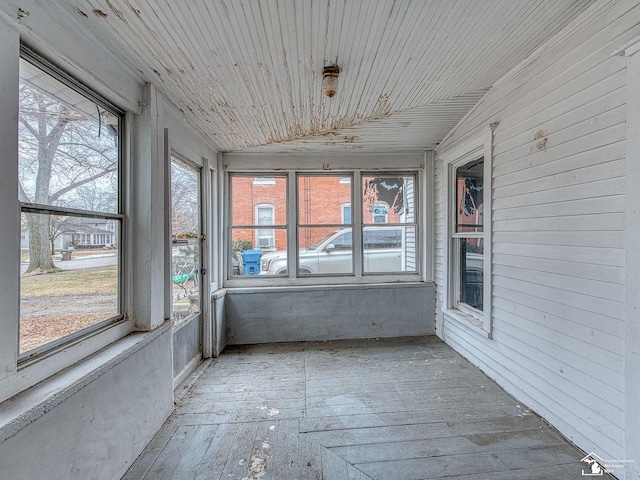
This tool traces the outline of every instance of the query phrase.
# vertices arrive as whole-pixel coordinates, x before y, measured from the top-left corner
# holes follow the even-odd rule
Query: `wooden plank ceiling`
[[[278,152],[355,150],[364,152],[422,150],[435,147],[478,100],[501,77],[593,3],[589,0],[150,0],[59,0],[41,3],[54,15],[64,15],[80,28],[88,30],[146,81],[156,84],[163,93],[220,151]],[[341,69],[337,96],[330,99],[321,93],[322,67],[335,63]]]

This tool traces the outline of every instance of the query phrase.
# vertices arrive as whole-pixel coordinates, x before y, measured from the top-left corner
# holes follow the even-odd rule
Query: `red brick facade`
[[[258,179],[254,177],[234,176],[231,183],[232,195],[232,210],[231,214],[233,226],[249,226],[258,224],[256,205],[273,205],[273,225],[286,225],[286,177],[273,177],[273,183],[269,183],[267,179]],[[243,240],[250,241],[253,248],[257,248],[257,230],[250,228],[234,228],[232,232],[232,241]],[[275,249],[286,249],[286,229],[275,229]]]
[[[298,181],[298,209],[299,213],[298,224],[303,225],[339,225],[343,223],[344,207],[351,205],[351,186],[350,177],[330,176],[299,176]],[[243,226],[258,225],[257,205],[273,205],[273,225],[286,225],[286,177],[262,178],[243,176],[233,176],[231,181],[232,197],[232,226]],[[312,245],[338,227],[334,226],[322,228],[302,228],[299,235],[300,247],[304,248]],[[246,240],[251,242],[252,248],[257,248],[257,229],[249,228],[232,228],[232,240]],[[274,229],[275,250],[286,250],[286,229]],[[399,215],[390,210],[386,216],[387,223],[399,222]],[[365,223],[374,222],[369,206],[365,206]],[[350,222],[351,217],[345,220]]]

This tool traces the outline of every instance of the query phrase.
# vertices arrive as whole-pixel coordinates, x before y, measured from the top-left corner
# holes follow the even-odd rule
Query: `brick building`
[[[286,249],[286,182],[284,177],[264,177],[234,176],[231,183],[232,195],[231,218],[232,216],[232,240],[251,242],[251,247],[267,251]],[[338,228],[352,224],[352,213],[351,206],[352,198],[351,177],[335,176],[298,176],[299,241],[301,248],[309,247]],[[401,221],[402,210],[402,178],[385,179],[365,176],[363,180],[363,203],[365,207],[363,218],[364,223],[397,223]],[[394,187],[387,187],[390,183]]]

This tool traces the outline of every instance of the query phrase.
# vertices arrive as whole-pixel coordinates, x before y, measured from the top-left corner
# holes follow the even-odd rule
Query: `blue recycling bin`
[[[243,275],[255,275],[259,274],[260,270],[260,261],[263,250],[246,250],[241,253],[243,266]]]

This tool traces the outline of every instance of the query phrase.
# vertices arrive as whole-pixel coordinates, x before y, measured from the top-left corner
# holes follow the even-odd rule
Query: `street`
[[[64,270],[73,270],[91,268],[116,265],[118,257],[117,253],[106,253],[102,254],[99,254],[81,257],[76,257],[66,261],[56,260],[54,262],[56,266]],[[20,266],[20,272],[21,274],[25,273],[28,267],[28,262],[23,262]]]

